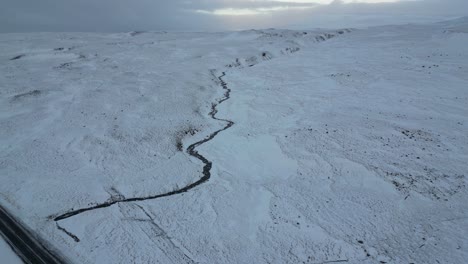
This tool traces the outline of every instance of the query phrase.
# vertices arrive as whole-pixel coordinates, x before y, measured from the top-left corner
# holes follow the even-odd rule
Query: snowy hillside
[[[0,237],[0,254],[2,261],[3,262],[11,264],[18,264],[22,263],[20,259],[17,257],[13,251],[9,246],[3,239],[4,238]]]
[[[464,263],[468,257],[468,189],[468,22],[467,18],[429,25],[386,26],[359,30],[352,29],[299,31],[269,29],[221,33],[134,32],[118,34],[67,33],[0,34],[0,202],[40,236],[50,248],[75,263]]]

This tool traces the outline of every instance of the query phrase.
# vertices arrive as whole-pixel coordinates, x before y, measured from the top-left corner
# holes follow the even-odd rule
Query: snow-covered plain
[[[467,190],[468,156],[468,18],[428,25],[385,26],[359,30],[311,31],[261,30],[221,33],[193,33],[137,32],[117,34],[2,34],[0,39],[0,202],[45,240],[52,247],[74,263],[385,263],[465,263],[468,258],[468,194]],[[223,79],[231,90],[230,98],[217,106],[217,116],[236,123],[196,149],[213,163],[209,181],[185,193],[146,201],[117,203],[111,206],[88,211],[57,221],[53,218],[70,211],[124,198],[153,196],[180,188],[201,178],[203,163],[186,152],[187,147],[225,126],[225,122],[210,118],[211,105],[224,95],[217,77],[226,72]]]
[[[19,264],[23,263],[20,259],[6,242],[0,235],[0,261],[1,263],[14,264]]]

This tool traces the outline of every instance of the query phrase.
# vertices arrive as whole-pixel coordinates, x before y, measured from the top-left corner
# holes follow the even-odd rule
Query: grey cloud
[[[337,1],[330,5],[324,6],[296,15],[294,20],[289,21],[287,27],[294,28],[299,28],[311,26],[316,27],[358,27],[374,25],[395,24],[426,22],[431,22],[454,18],[468,15],[468,1],[464,0],[421,0],[419,1],[408,1],[391,3],[369,4],[358,3],[348,4],[343,4]]]
[[[223,8],[265,8],[279,6],[292,6],[290,7],[299,6],[318,6],[318,4],[313,2],[307,3],[296,2],[278,1],[267,1],[269,0],[259,1],[237,0],[238,1],[218,0],[220,1],[212,0],[207,0],[203,1],[194,1],[190,4],[194,9],[198,9],[211,10]]]
[[[208,27],[213,18],[207,18],[192,12],[187,12],[187,4],[183,1],[124,0],[43,0],[39,1],[29,0],[7,0],[0,12],[0,32],[29,31],[114,31],[147,30],[159,30],[168,29],[173,30],[192,29],[193,21],[196,21],[196,26],[201,28]]]
[[[358,26],[372,24],[414,22],[441,19],[448,17],[468,15],[468,0],[427,0],[380,4],[341,4],[337,1],[330,5],[316,7],[309,10],[292,10],[275,12],[268,15],[250,16],[235,19],[193,12],[197,10],[212,10],[224,8],[255,8],[279,6],[302,6],[306,4],[274,1],[223,0],[77,0],[2,0],[2,7],[0,11],[0,32],[55,31],[82,31],[113,32],[137,30],[205,31],[274,27],[293,28],[328,27],[339,27],[347,25]]]

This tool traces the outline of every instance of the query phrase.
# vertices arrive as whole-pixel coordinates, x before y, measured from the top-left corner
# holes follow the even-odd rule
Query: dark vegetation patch
[[[400,132],[404,135],[409,139],[416,141],[423,141],[430,142],[434,141],[434,140],[433,136],[429,133],[419,129],[413,130],[412,130],[405,129]]]
[[[133,31],[129,33],[132,37],[145,33],[145,31]]]
[[[335,74],[330,74],[330,77],[350,77],[352,76],[348,73],[333,73]]]
[[[189,135],[192,136],[199,132],[199,130],[191,126],[189,126],[189,127],[179,131],[180,132],[177,132],[175,145],[178,151],[183,151],[183,143],[182,141],[184,137]]]
[[[402,172],[392,171],[394,172],[385,171],[386,176],[398,191],[409,195],[411,190],[421,194],[426,195],[431,199],[448,201],[449,198],[458,193],[466,187],[465,180],[465,175],[459,174],[446,174],[437,170],[434,168],[424,167],[422,171],[410,173],[411,172]]]
[[[226,67],[230,68],[235,67],[233,68],[241,67],[242,65],[239,58],[236,58],[235,62],[231,63],[232,64],[227,64]]]
[[[299,51],[301,49],[298,47],[288,47],[284,49],[285,50],[281,52],[284,54],[285,53],[294,53]]]
[[[176,146],[177,150],[182,152],[183,150],[183,146],[182,139],[181,137],[177,137],[176,142]]]
[[[271,60],[273,58],[273,54],[267,51],[263,51],[265,52],[262,52],[261,56],[263,60]]]
[[[27,55],[23,54],[19,54],[21,55],[18,55],[10,59],[12,61],[13,60],[17,60]]]
[[[12,101],[16,101],[22,99],[22,98],[31,97],[36,97],[42,94],[43,93],[39,90],[33,90],[31,91],[13,96]]]
[[[58,66],[54,67],[54,69],[63,69],[70,68],[71,65],[72,67],[72,62],[66,62],[68,63],[63,63]]]

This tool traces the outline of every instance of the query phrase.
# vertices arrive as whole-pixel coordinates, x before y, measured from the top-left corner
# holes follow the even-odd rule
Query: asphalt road
[[[48,264],[65,263],[64,261],[55,255],[42,245],[32,233],[15,220],[10,213],[0,206],[0,232],[8,244],[13,248],[16,253],[25,263],[38,264]]]

